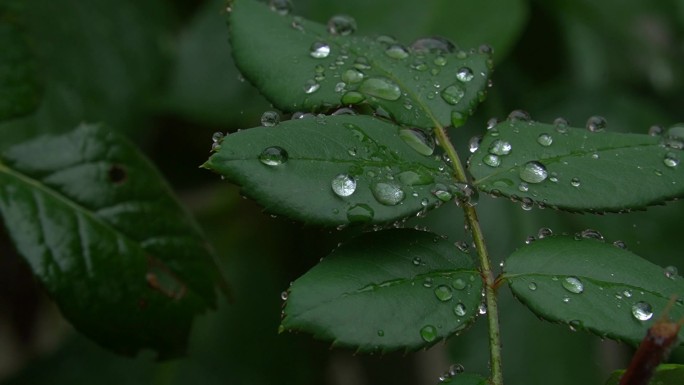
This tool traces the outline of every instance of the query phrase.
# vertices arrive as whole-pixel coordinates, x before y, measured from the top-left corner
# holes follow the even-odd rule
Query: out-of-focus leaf
[[[315,337],[331,341],[335,345],[352,347],[362,351],[387,351],[401,349],[417,349],[431,345],[462,330],[475,320],[481,300],[482,281],[472,258],[436,234],[406,229],[399,229],[365,234],[336,250],[291,285],[281,327],[285,330],[302,330],[313,333]]]
[[[653,377],[649,383],[649,385],[681,385],[684,378],[684,365],[674,364],[665,364],[658,366]],[[605,385],[618,385],[621,377],[624,374],[625,370],[619,370],[612,373]]]
[[[0,214],[17,248],[63,313],[77,329],[103,346],[124,354],[133,354],[144,347],[156,350],[161,358],[175,357],[183,353],[191,324],[195,315],[215,306],[216,299],[215,288],[220,277],[206,243],[193,221],[174,198],[170,189],[154,168],[133,146],[118,135],[99,126],[83,125],[70,133],[58,136],[43,136],[11,147],[3,153],[0,162]]]

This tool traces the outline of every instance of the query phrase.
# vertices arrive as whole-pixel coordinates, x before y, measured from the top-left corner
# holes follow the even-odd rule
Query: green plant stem
[[[480,264],[481,274],[484,280],[485,296],[485,301],[488,313],[488,320],[490,351],[491,374],[490,383],[493,385],[503,385],[501,344],[499,324],[498,307],[496,298],[494,274],[492,272],[490,260],[486,247],[484,236],[479,223],[477,212],[473,206],[468,204],[462,204],[467,222],[474,240]],[[445,129],[437,124],[434,132],[442,147],[446,152],[452,162],[454,173],[457,180],[461,182],[468,182],[464,167],[453,145],[449,139]]]

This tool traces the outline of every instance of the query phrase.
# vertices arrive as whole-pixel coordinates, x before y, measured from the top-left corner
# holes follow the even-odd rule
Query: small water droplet
[[[416,266],[420,266],[422,263],[422,259],[419,257],[414,257],[412,261],[412,264]]]
[[[431,325],[427,325],[420,329],[420,334],[422,338],[425,342],[432,342],[436,340],[437,336],[437,329],[433,326]]]
[[[652,308],[650,304],[646,302],[641,301],[634,304],[631,309],[632,310],[632,314],[636,319],[640,321],[644,321],[648,320],[653,317],[653,312]]]
[[[470,138],[468,145],[469,147],[469,152],[471,153],[475,153],[479,148],[480,144],[482,140],[482,136],[477,135]]]
[[[553,139],[551,135],[544,133],[543,133],[538,136],[537,141],[539,144],[545,147],[547,147],[549,146],[553,143]]]
[[[225,135],[221,132],[214,132],[212,136],[212,142],[215,144],[220,144],[223,140]]]
[[[457,290],[461,290],[465,289],[467,285],[466,281],[461,278],[455,278],[452,283],[452,287]]]
[[[404,59],[408,57],[409,55],[408,51],[401,45],[399,44],[392,44],[385,50],[385,54],[389,57],[395,59]]]
[[[538,230],[538,234],[537,235],[539,239],[541,239],[552,236],[553,235],[553,231],[549,228],[545,227],[543,227]]]
[[[280,296],[281,298],[281,300],[285,301],[287,300],[289,295],[288,291],[283,291]]]
[[[531,117],[528,112],[521,110],[514,110],[509,113],[508,118],[509,120],[514,121],[524,121],[526,122],[531,120]]]
[[[662,126],[656,125],[652,125],[648,130],[648,135],[653,136],[660,136],[663,134],[664,130]]]
[[[593,229],[585,229],[579,233],[579,238],[590,239],[594,239],[603,241],[604,239],[603,235],[598,231]]]
[[[355,91],[350,91],[345,93],[344,93],[342,97],[341,98],[341,103],[345,105],[353,105],[358,104],[364,101],[365,100],[365,96],[359,92]]]
[[[433,154],[435,147],[435,141],[432,136],[417,128],[410,128],[406,129],[399,129],[399,136],[412,148],[422,155],[429,156]]]
[[[511,152],[512,148],[511,144],[508,142],[498,139],[494,141],[490,145],[489,149],[489,153],[492,154],[501,156],[502,155],[507,155]]]
[[[537,284],[534,282],[530,282],[528,285],[529,290],[534,291],[537,289]]]
[[[622,249],[626,249],[627,247],[624,241],[618,240],[617,240],[613,242],[613,244],[614,246],[619,248]]]
[[[501,161],[500,157],[494,154],[488,154],[484,157],[483,161],[485,164],[491,167],[498,167],[501,163]]]
[[[576,187],[580,187],[581,183],[578,177],[573,177],[570,182],[571,186]]]
[[[531,211],[534,206],[534,204],[531,198],[525,197],[520,202],[521,208],[526,211]]]
[[[544,165],[537,161],[530,161],[525,164],[519,171],[519,175],[522,180],[529,183],[540,183],[547,179],[548,173]]]
[[[405,194],[399,185],[393,182],[378,182],[373,185],[372,190],[373,195],[378,202],[382,204],[390,206],[394,206],[400,203],[405,198]]]
[[[290,13],[292,9],[292,5],[290,1],[288,0],[270,0],[269,3],[269,8],[273,11],[281,15],[286,15]]]
[[[485,315],[487,312],[487,306],[483,303],[478,306],[478,313],[481,315]]]
[[[341,197],[346,197],[352,195],[356,191],[357,183],[355,179],[351,176],[346,174],[339,174],[332,180],[331,185],[333,192],[337,195]]]
[[[438,66],[442,67],[446,65],[448,61],[447,60],[445,57],[440,55],[441,56],[437,56],[433,61],[434,64]]]
[[[456,47],[452,42],[444,38],[440,37],[428,37],[426,38],[421,38],[414,41],[410,46],[411,50],[417,53],[426,53],[430,52],[443,53],[450,53],[454,51]]]
[[[680,162],[679,158],[676,154],[672,152],[668,152],[665,156],[663,163],[668,167],[673,168],[677,166]]]
[[[584,286],[580,279],[576,277],[566,277],[562,282],[562,286],[568,291],[572,293],[579,294],[581,294],[584,290]]]
[[[474,77],[473,71],[468,67],[462,67],[456,72],[456,77],[459,81],[464,82],[470,82]]]
[[[386,78],[368,78],[362,82],[357,90],[367,95],[368,95],[391,101],[399,99],[401,96],[401,91],[398,85]]]
[[[461,85],[454,84],[447,87],[442,91],[441,96],[448,104],[455,105],[459,103],[465,95],[465,91]]]
[[[453,310],[454,314],[460,317],[462,317],[466,315],[467,311],[466,306],[462,303],[459,302],[454,308]]]
[[[519,191],[524,192],[528,192],[529,188],[529,185],[525,182],[521,182],[518,187]]]
[[[678,271],[677,267],[673,266],[668,266],[664,269],[664,273],[666,277],[673,280],[677,277],[678,273]]]
[[[280,117],[278,113],[274,111],[267,111],[262,114],[261,119],[261,124],[262,126],[271,127],[276,126],[280,121]]]
[[[445,285],[440,285],[436,287],[434,291],[435,295],[440,301],[444,302],[450,300],[453,296],[452,290],[449,286]]]
[[[607,122],[605,118],[601,116],[592,116],[587,120],[586,125],[586,129],[590,131],[591,132],[598,132],[602,131],[606,128],[607,124]]]
[[[349,35],[355,32],[357,28],[357,24],[354,18],[350,16],[346,15],[335,15],[329,19],[327,24],[328,32],[334,35],[338,35],[345,36]]]
[[[320,41],[316,41],[311,45],[310,50],[310,56],[317,59],[327,58],[331,52],[331,48],[327,43]]]
[[[428,277],[426,277],[423,281],[423,286],[426,288],[431,288],[433,284],[433,282],[432,278]]]
[[[363,223],[372,222],[374,215],[374,211],[369,205],[365,204],[357,204],[350,207],[347,211],[347,219],[352,223]]]
[[[272,146],[267,148],[263,150],[259,156],[260,162],[268,166],[278,166],[288,161],[288,155],[287,151],[280,147],[276,146]]]
[[[341,79],[345,82],[352,84],[361,82],[363,80],[364,76],[363,72],[360,71],[356,69],[352,68],[347,70],[342,74]]]
[[[562,299],[563,303],[568,303],[572,300],[569,297],[565,297]]]
[[[305,93],[307,94],[311,94],[315,92],[320,88],[320,84],[315,81],[314,79],[311,79],[306,81],[303,88]]]
[[[633,294],[631,290],[625,290],[624,289],[623,294],[626,298],[631,298]]]
[[[385,334],[386,333],[382,330],[378,330],[377,333],[377,334],[379,337],[383,337]]]
[[[572,332],[575,332],[580,329],[582,328],[582,322],[579,320],[572,320],[568,322],[569,328]]]

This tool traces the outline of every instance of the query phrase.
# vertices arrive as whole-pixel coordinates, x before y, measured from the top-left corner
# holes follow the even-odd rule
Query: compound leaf
[[[684,297],[684,280],[671,268],[664,269],[641,258],[627,250],[600,240],[568,236],[554,236],[540,239],[515,251],[506,261],[503,278],[509,283],[511,289],[518,299],[537,315],[547,320],[569,324],[572,329],[585,329],[602,337],[626,341],[636,345],[642,340],[649,328],[663,312],[672,296]],[[684,307],[680,301],[669,310],[672,319],[680,319],[684,314]]]
[[[362,222],[380,223],[407,217],[450,200],[459,193],[459,185],[454,184],[441,158],[433,154],[434,139],[420,130],[402,128],[386,121],[368,116],[338,115],[284,121],[275,126],[254,128],[229,135],[222,140],[220,149],[202,166],[219,173],[242,186],[245,193],[265,207],[267,211],[306,222],[328,225],[335,225]]]
[[[340,247],[292,284],[286,304],[281,329],[286,330],[303,330],[314,334],[317,338],[332,341],[334,345],[353,347],[361,351],[387,351],[401,349],[418,349],[432,344],[462,330],[476,318],[481,298],[482,282],[472,258],[436,234],[407,229],[398,229],[365,234]]]
[[[684,365],[672,364],[664,364],[658,366],[649,384],[652,385],[680,385],[684,376]],[[607,381],[605,385],[619,385],[621,376],[624,374],[625,370],[619,370],[613,372]]]
[[[446,40],[436,38],[420,39],[408,48],[385,36],[374,38],[352,36],[354,22],[345,16],[331,19],[328,26],[272,11],[265,4],[250,0],[238,0],[233,2],[229,16],[230,39],[236,64],[246,78],[260,90],[276,107],[284,111],[319,111],[342,105],[367,105],[385,112],[400,123],[430,129],[436,126],[461,125],[479,102],[484,99],[491,63],[489,53],[463,52]]]
[[[0,211],[5,225],[19,252],[26,260],[49,294],[57,303],[65,317],[80,331],[103,346],[124,354],[133,354],[143,348],[155,349],[161,358],[175,357],[183,353],[193,316],[215,305],[218,273],[206,243],[192,220],[175,199],[170,189],[150,163],[129,143],[115,133],[94,125],[82,125],[70,133],[58,136],[43,136],[11,147],[2,154],[0,165]]]
[[[475,185],[482,191],[555,208],[573,211],[601,212],[606,211],[614,212],[642,208],[684,196],[684,167],[679,165],[684,145],[680,136],[673,135],[657,136],[600,131],[593,132],[586,129],[570,128],[563,125],[556,126],[523,120],[508,119],[489,130],[471,159],[469,169],[476,180]]]

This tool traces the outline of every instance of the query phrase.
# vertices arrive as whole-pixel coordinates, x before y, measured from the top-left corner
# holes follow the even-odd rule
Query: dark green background
[[[66,131],[83,121],[103,123],[130,136],[159,167],[206,231],[234,290],[235,301],[196,321],[187,359],[158,364],[145,355],[131,360],[105,351],[64,326],[3,235],[0,241],[0,382],[11,384],[58,384],[65,383],[138,384],[422,384],[437,383],[437,378],[452,363],[462,363],[468,371],[487,373],[486,324],[480,319],[470,331],[426,352],[406,355],[354,356],[347,350],[329,350],[327,344],[312,340],[308,335],[276,335],[281,307],[280,292],[350,234],[301,226],[282,218],[272,219],[251,202],[240,199],[239,190],[198,166],[208,158],[213,131],[234,131],[258,125],[260,114],[270,106],[248,83],[242,82],[231,60],[221,1],[25,0],[17,22],[33,54],[43,99],[35,114],[0,123],[0,149],[40,133]],[[676,0],[653,2],[636,1],[544,0],[321,1],[295,1],[295,12],[322,23],[337,12],[356,16],[361,34],[390,34],[407,43],[420,36],[443,35],[466,49],[490,42],[495,48],[496,67],[488,99],[466,126],[450,133],[463,155],[468,138],[483,131],[488,118],[506,116],[511,109],[526,109],[534,119],[548,122],[561,115],[578,127],[592,114],[607,117],[609,130],[644,133],[652,123],[667,126],[684,120],[684,3]],[[518,303],[504,286],[500,298],[506,383],[532,385],[601,384],[612,370],[626,365],[631,348],[540,321]],[[634,252],[660,265],[675,265],[683,270],[680,241],[684,206],[678,202],[627,215],[592,216],[558,213],[547,210],[522,211],[517,204],[482,196],[478,207],[495,265],[544,225],[558,232],[575,232],[589,227],[601,230],[609,241],[620,239]],[[419,223],[456,240],[464,237],[462,215],[455,206],[445,206]],[[671,357],[674,362],[684,362],[681,348]]]

